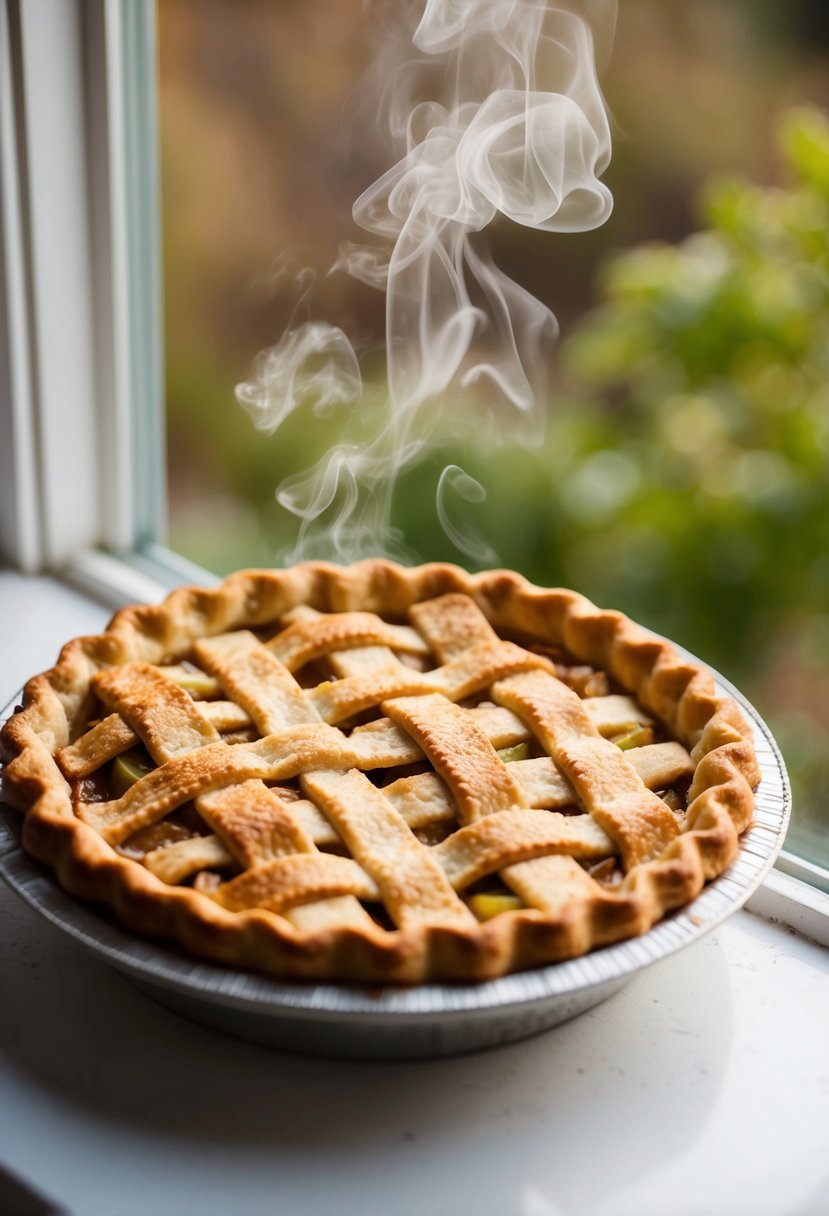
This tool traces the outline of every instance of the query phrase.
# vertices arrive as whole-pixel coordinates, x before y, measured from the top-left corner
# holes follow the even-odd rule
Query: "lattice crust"
[[[647,929],[668,910],[682,905],[728,865],[751,818],[758,773],[748,726],[735,703],[717,696],[710,676],[618,613],[602,611],[571,591],[537,589],[512,573],[473,575],[443,564],[410,569],[372,560],[344,569],[322,563],[235,575],[215,590],[182,589],[157,608],[130,608],[116,615],[105,635],[70,642],[53,670],[28,682],[24,705],[2,732],[5,795],[25,813],[23,844],[52,867],[69,892],[108,903],[135,930],[173,939],[196,954],[285,975],[396,982],[483,978],[569,957]]]

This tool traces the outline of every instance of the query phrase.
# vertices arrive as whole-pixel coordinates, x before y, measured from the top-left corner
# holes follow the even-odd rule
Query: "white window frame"
[[[0,0],[0,563],[28,573],[51,570],[110,606],[160,599],[169,588],[185,582],[216,583],[216,577],[164,548],[160,540],[165,531],[163,390],[155,7],[152,0]],[[829,872],[785,853],[775,873],[749,904],[765,915],[776,916],[829,944]]]
[[[0,560],[25,572],[56,570],[113,604],[152,597],[185,580],[214,578],[169,553],[158,542],[165,530],[163,391],[159,201],[155,61],[155,8],[151,0],[0,0]]]
[[[101,544],[117,549],[129,549],[135,533],[128,464],[131,398],[129,355],[130,301],[127,297],[125,167],[116,128],[123,125],[123,90],[119,90],[118,17],[127,11],[105,3],[77,4],[44,0],[6,0],[2,17],[3,141],[4,258],[10,269],[4,311],[12,337],[8,372],[22,391],[10,423],[11,449],[17,457],[11,483],[17,499],[4,519],[20,523],[31,513],[33,522],[19,545],[17,531],[3,533],[3,553],[26,571],[64,566],[81,548]]]

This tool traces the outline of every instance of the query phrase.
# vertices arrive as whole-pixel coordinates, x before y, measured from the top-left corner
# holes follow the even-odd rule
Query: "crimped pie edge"
[[[76,897],[106,904],[127,927],[141,934],[174,941],[197,956],[285,977],[385,983],[486,979],[584,954],[593,948],[644,933],[668,912],[689,902],[735,859],[739,837],[751,823],[758,772],[750,725],[735,701],[717,694],[712,675],[618,611],[600,609],[575,591],[537,588],[515,572],[499,570],[473,574],[443,562],[405,568],[381,558],[345,567],[314,561],[283,570],[241,570],[214,588],[180,587],[157,606],[133,606],[117,612],[104,634],[74,639],[64,647],[54,668],[26,683],[22,711],[12,716],[0,735],[5,799],[24,813],[23,843],[26,850],[55,870],[61,886]],[[53,758],[82,714],[92,676],[102,669],[137,659],[152,662],[186,651],[197,638],[268,623],[301,603],[323,611],[361,610],[401,617],[412,603],[450,592],[463,592],[475,601],[497,630],[534,635],[565,647],[576,659],[604,669],[690,749],[696,765],[684,830],[657,858],[634,867],[622,882],[623,899],[577,905],[554,920],[532,909],[504,913],[469,930],[437,928],[366,932],[345,928],[304,935],[266,910],[228,912],[207,896],[188,888],[167,886],[140,863],[121,856],[73,812],[68,784]]]

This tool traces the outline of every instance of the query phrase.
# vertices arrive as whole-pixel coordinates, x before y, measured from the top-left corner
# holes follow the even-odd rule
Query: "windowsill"
[[[768,876],[760,888],[750,899],[747,904],[749,911],[769,921],[780,924],[825,947],[829,947],[829,894],[776,868]]]
[[[792,878],[775,872],[749,906],[699,942],[643,973],[607,1003],[544,1035],[492,1053],[418,1065],[329,1062],[291,1057],[203,1031],[153,1003],[66,941],[8,892],[0,888],[4,1060],[0,1067],[0,1109],[16,1112],[4,1135],[5,1165],[68,1210],[87,1213],[148,1210],[261,1211],[382,1213],[395,1195],[406,1210],[443,1213],[474,1208],[477,1216],[516,1211],[523,1216],[687,1212],[808,1214],[829,1209],[824,1132],[829,1110],[822,1011],[829,1000],[829,954],[811,941],[828,922],[829,896],[792,897]],[[103,627],[111,609],[51,578],[31,578],[0,570],[2,703],[32,672],[51,666],[64,639]]]

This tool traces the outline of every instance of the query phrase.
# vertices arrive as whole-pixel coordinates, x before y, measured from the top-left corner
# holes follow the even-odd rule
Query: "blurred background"
[[[504,224],[491,233],[496,264],[551,307],[561,323],[546,437],[531,453],[504,442],[496,453],[449,438],[402,478],[395,496],[394,521],[414,555],[469,564],[438,526],[433,497],[442,468],[455,462],[484,484],[487,500],[469,506],[469,519],[506,564],[542,584],[571,586],[683,644],[735,682],[771,722],[794,777],[796,811],[788,846],[829,865],[829,305],[829,8],[819,0],[620,0],[614,50],[601,79],[614,122],[613,160],[605,178],[616,199],[611,221],[592,234],[550,235]],[[327,275],[341,241],[355,239],[350,205],[387,166],[360,121],[356,87],[371,57],[362,0],[159,0],[159,22],[170,546],[216,573],[277,562],[296,540],[298,521],[276,504],[275,489],[287,475],[307,468],[339,435],[340,423],[300,412],[272,437],[258,433],[233,396],[260,351],[276,344],[290,320],[321,317],[382,350],[383,298],[341,273]],[[382,361],[377,359],[374,388],[382,392]]]

